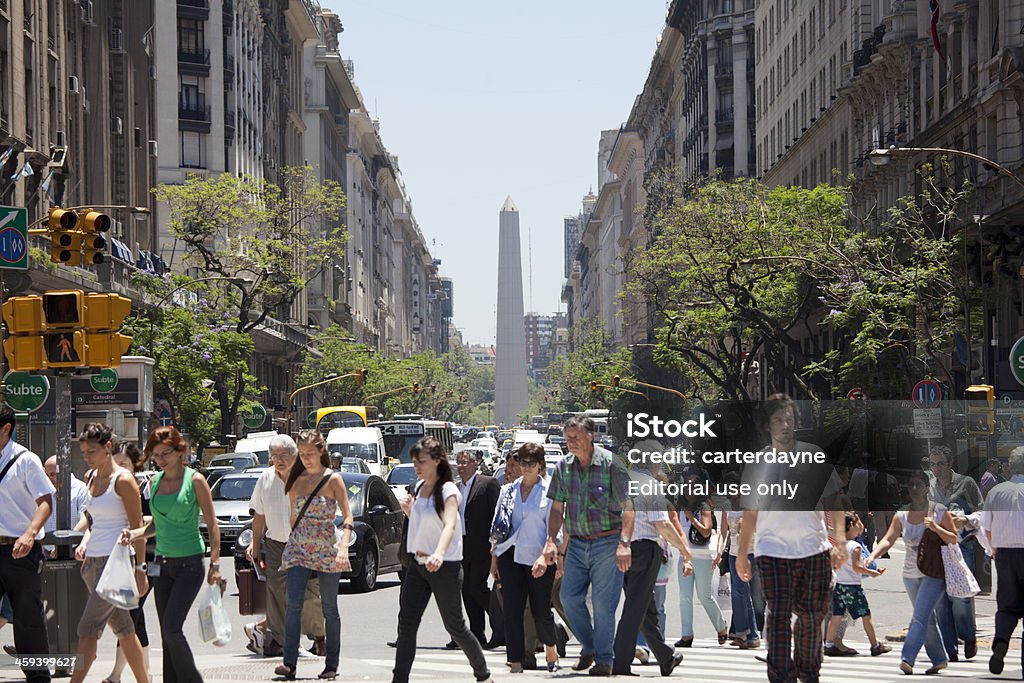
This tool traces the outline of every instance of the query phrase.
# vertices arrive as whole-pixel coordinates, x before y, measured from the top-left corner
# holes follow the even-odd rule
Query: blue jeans
[[[283,645],[283,660],[285,665],[294,668],[297,664],[301,625],[302,608],[307,584],[312,573],[310,569],[298,566],[292,566],[287,569],[287,604],[285,618],[285,641]],[[340,658],[341,620],[338,605],[338,593],[340,573],[317,572],[321,601],[325,624],[325,637],[326,653],[325,668],[337,671]]]
[[[913,616],[902,648],[901,659],[912,666],[923,645],[930,660],[933,665],[947,661],[946,651],[943,647],[942,637],[936,626],[935,607],[945,595],[945,579],[924,577],[919,579],[904,579],[905,588],[913,604]]]
[[[958,640],[968,642],[976,640],[976,627],[973,598],[955,598],[945,595],[936,608],[936,615],[938,627],[941,632],[946,651],[950,658],[956,656],[958,651]],[[973,574],[975,550],[977,542],[972,538],[961,542],[960,547],[966,563]]]
[[[751,594],[751,583],[741,580],[736,570],[736,556],[728,555],[731,590],[733,633],[738,636],[745,636],[748,641],[760,640],[756,617]],[[752,572],[756,570],[753,554],[748,555]]]
[[[582,653],[594,655],[596,663],[612,665],[614,657],[614,634],[616,623],[616,612],[622,591],[623,573],[617,568],[615,554],[619,538],[618,533],[606,537],[589,540],[572,537],[569,543],[560,593],[560,597],[572,631],[581,644]],[[588,590],[591,586],[593,591],[592,600],[594,608],[593,618],[588,608],[586,600]]]
[[[692,558],[693,573],[689,576],[683,576],[683,565],[684,559],[680,557],[678,565],[678,572],[680,591],[681,638],[692,638],[694,634],[693,623],[694,591],[715,629],[719,633],[728,628],[715,597],[711,594],[712,568],[712,561],[710,557],[696,557]]]
[[[667,585],[656,585],[654,588],[654,599],[659,618],[659,628],[664,637],[667,620],[665,608],[667,593]],[[637,646],[640,647],[649,648],[641,630],[638,635]]]

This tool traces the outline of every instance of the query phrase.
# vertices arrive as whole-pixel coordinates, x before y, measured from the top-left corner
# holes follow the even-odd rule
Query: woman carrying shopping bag
[[[189,455],[189,445],[174,426],[157,427],[151,434],[144,450],[161,471],[151,482],[150,508],[153,518],[143,526],[123,531],[121,543],[135,542],[147,536],[156,536],[155,560],[148,570],[149,576],[154,579],[154,591],[161,630],[164,683],[197,683],[203,680],[196,666],[194,657],[183,632],[183,625],[203,584],[204,572],[203,562],[206,546],[199,529],[199,515],[201,510],[207,526],[210,544],[210,563],[204,577],[210,586],[223,582],[219,571],[220,537],[209,486],[204,476],[183,465]]]
[[[108,622],[138,683],[149,683],[148,666],[130,614],[103,598],[96,590],[111,557],[124,528],[141,526],[143,521],[139,488],[132,473],[116,464],[112,456],[114,437],[110,427],[100,423],[89,423],[79,435],[79,446],[84,460],[93,473],[87,482],[88,494],[85,507],[91,526],[87,536],[76,550],[76,558],[82,562],[81,573],[89,595],[77,628],[78,641],[76,665],[72,674],[72,683],[82,683],[96,657],[97,643]],[[130,568],[111,565],[107,571],[120,570],[141,595],[148,591],[145,558],[145,539],[139,538],[134,545],[135,561]],[[132,586],[123,586],[129,593]]]
[[[355,526],[342,474],[329,470],[330,459],[323,436],[317,430],[302,430],[297,436],[298,457],[293,465],[285,485],[292,511],[292,529],[282,554],[281,570],[287,572],[284,659],[274,672],[288,680],[295,680],[301,625],[301,617],[306,587],[313,571],[317,573],[325,625],[326,661],[320,679],[336,679],[340,659],[341,621],[338,606],[338,588],[341,573],[351,570],[347,547]],[[339,508],[343,518],[342,531],[339,541],[334,521]]]

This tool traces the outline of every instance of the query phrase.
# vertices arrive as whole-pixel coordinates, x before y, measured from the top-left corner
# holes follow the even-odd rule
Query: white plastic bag
[[[225,646],[230,642],[232,634],[231,624],[222,602],[222,593],[219,585],[207,585],[206,590],[202,596],[198,612],[201,635],[203,642],[212,642],[216,646]]]
[[[128,546],[117,543],[109,556],[95,589],[96,593],[103,599],[118,608],[128,610],[137,608],[139,604],[139,595],[135,578],[133,562]]]

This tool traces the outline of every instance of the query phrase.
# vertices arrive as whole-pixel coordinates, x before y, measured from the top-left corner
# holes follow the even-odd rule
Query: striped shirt
[[[590,465],[585,468],[581,467],[577,457],[571,452],[560,461],[554,470],[547,497],[565,504],[565,525],[570,536],[588,537],[621,529],[622,503],[627,501],[629,474],[622,464],[614,459],[611,453],[595,443]]]

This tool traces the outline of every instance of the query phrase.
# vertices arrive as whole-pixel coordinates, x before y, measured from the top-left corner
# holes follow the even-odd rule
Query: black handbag
[[[709,544],[712,535],[717,528],[717,523],[715,515],[712,512],[712,534],[708,536],[704,536],[692,522],[688,532],[688,539],[691,545],[696,546],[704,546]],[[703,510],[694,511],[694,517],[699,517]]]

